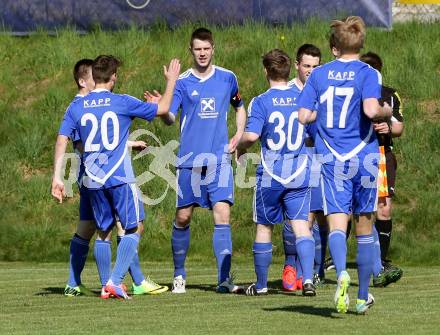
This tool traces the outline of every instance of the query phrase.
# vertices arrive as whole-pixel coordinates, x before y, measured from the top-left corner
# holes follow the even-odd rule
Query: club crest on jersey
[[[278,98],[274,97],[276,98],[272,98],[273,107],[274,106],[291,106],[295,104],[295,102],[296,98],[287,97],[287,98],[280,97]]]
[[[201,98],[200,101],[201,110],[199,114],[200,118],[204,119],[209,118],[215,118],[218,116],[218,112],[216,112],[215,107],[215,98],[213,97],[211,98]]]
[[[341,72],[332,70],[328,72],[328,79],[335,80],[345,81],[346,80],[354,80],[355,74],[355,72],[353,71],[347,71]]]

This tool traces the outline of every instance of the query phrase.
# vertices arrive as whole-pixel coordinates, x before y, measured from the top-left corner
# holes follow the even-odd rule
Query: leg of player
[[[283,225],[283,229],[282,233],[283,243],[285,255],[285,260],[282,277],[282,285],[284,290],[289,291],[295,291],[297,288],[297,279],[296,260],[297,256],[296,243],[296,237],[293,231],[291,224],[286,220]]]
[[[141,232],[140,225],[143,223],[140,221],[136,227],[125,230],[125,235],[123,236],[117,249],[117,254],[115,264],[109,280],[105,288],[107,292],[111,293],[114,297],[122,299],[130,299],[126,292],[125,288],[121,285],[125,275],[127,273],[130,266],[136,253],[140,238]]]
[[[373,233],[373,221],[374,217],[373,213],[365,213],[358,216],[354,215],[353,217],[356,224],[357,254],[358,278],[359,282],[358,297],[356,307],[358,314],[366,313],[365,312],[371,304],[369,301],[373,297],[369,295],[368,290],[370,280],[373,270],[375,247]]]
[[[242,289],[233,283],[233,279],[230,272],[231,268],[232,247],[231,228],[229,223],[230,221],[230,204],[227,202],[220,201],[215,203],[212,210],[215,225],[212,240],[214,253],[217,261],[218,280],[217,293],[238,293]]]
[[[303,278],[302,287],[303,295],[308,296],[316,296],[315,287],[313,281],[313,271],[315,242],[314,242],[308,221],[304,220],[289,220],[292,227],[296,236],[296,247],[299,260],[300,260],[303,272]]]
[[[327,219],[330,230],[328,241],[330,253],[336,269],[337,279],[337,289],[335,293],[334,300],[338,313],[347,313],[349,303],[348,290],[350,283],[350,278],[346,269],[346,257],[347,253],[346,236],[346,232],[349,215],[342,213],[335,213],[327,215]]]
[[[256,224],[256,237],[253,246],[254,264],[257,281],[255,284],[251,284],[246,290],[246,295],[253,296],[260,295],[264,295],[268,293],[267,283],[268,277],[268,272],[272,259],[272,243],[271,239],[272,237],[273,225]]]
[[[105,299],[110,298],[110,294],[105,290],[105,287],[110,278],[111,270],[112,253],[111,246],[111,230],[105,231],[98,230],[94,248],[94,255],[101,284],[101,293],[100,298]]]
[[[316,271],[317,275],[317,280],[316,278],[317,283],[324,283],[325,279],[324,265],[324,261],[326,256],[326,252],[328,241],[328,224],[324,215],[323,211],[319,211],[315,213],[316,219],[318,226],[318,231],[320,246],[318,249],[318,254],[315,254]]]
[[[390,284],[399,280],[403,274],[402,269],[392,265],[390,261],[387,258],[391,239],[392,229],[392,197],[381,197],[378,201],[377,217],[375,225],[378,232],[380,245],[380,251],[382,264],[384,268],[384,275],[386,279],[383,286],[386,286]]]
[[[67,297],[76,296],[87,293],[87,289],[82,285],[81,276],[87,257],[89,250],[89,243],[95,232],[95,222],[91,220],[80,220],[78,224],[76,232],[72,238],[70,244],[70,254],[69,277],[64,293]]]
[[[145,278],[142,272],[139,260],[138,252],[134,256],[129,268],[129,273],[132,278],[133,283],[132,287],[132,291],[134,295],[150,294],[159,294],[164,292],[168,290],[168,287],[166,286],[159,285],[153,281],[150,277]],[[118,246],[125,233],[119,221],[116,222],[117,234],[117,242]],[[142,222],[139,226],[140,235],[144,230],[144,226]]]
[[[188,206],[188,207],[177,208],[175,219],[173,226],[171,242],[174,267],[174,276],[172,292],[175,293],[185,293],[186,277],[185,262],[190,242],[190,223],[194,207],[195,206]]]

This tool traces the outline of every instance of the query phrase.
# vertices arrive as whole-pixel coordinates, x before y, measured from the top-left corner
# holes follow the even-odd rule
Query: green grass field
[[[279,334],[287,333],[304,334],[342,334],[435,334],[440,326],[440,267],[404,267],[405,274],[400,281],[385,288],[371,289],[377,302],[367,315],[357,316],[353,311],[357,288],[355,270],[351,269],[353,284],[350,290],[351,303],[349,313],[343,315],[335,312],[332,301],[335,285],[335,277],[333,271],[328,275],[330,283],[319,289],[315,298],[308,298],[293,294],[286,294],[280,291],[282,264],[278,262],[272,265],[269,280],[270,294],[262,297],[252,297],[215,294],[213,285],[216,281],[215,262],[199,262],[189,259],[188,270],[187,294],[175,295],[169,292],[155,296],[136,296],[131,301],[102,300],[96,296],[67,298],[62,295],[63,287],[67,274],[67,265],[58,263],[0,263],[0,316],[0,334],[101,334],[124,333],[143,334]],[[172,265],[168,263],[144,263],[143,268],[154,280],[168,285],[172,277]],[[238,283],[250,283],[255,279],[251,262],[234,263]],[[84,272],[83,281],[89,288],[98,290],[98,279],[96,270],[90,262]]]

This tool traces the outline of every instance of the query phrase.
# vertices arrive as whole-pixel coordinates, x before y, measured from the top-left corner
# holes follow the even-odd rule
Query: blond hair
[[[338,49],[342,53],[359,53],[363,46],[365,38],[366,33],[365,28],[365,24],[362,18],[358,16],[350,16],[345,19],[341,21],[339,20],[332,20],[330,27],[331,28],[330,35],[330,48],[334,48]]]

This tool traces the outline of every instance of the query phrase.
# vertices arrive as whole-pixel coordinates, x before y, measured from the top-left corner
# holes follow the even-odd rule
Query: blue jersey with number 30
[[[296,87],[281,86],[271,87],[268,91],[254,98],[249,105],[248,110],[248,120],[246,128],[246,132],[252,132],[260,135],[262,163],[257,170],[257,174],[262,174],[264,169],[271,177],[282,184],[287,184],[307,170],[309,163],[307,157],[307,153],[304,142],[307,135],[304,126],[299,123],[296,100],[300,92]],[[302,181],[306,182],[305,177]]]
[[[345,161],[355,156],[378,152],[376,136],[371,121],[364,113],[362,107],[363,100],[370,98],[380,99],[381,95],[381,76],[379,72],[368,65],[358,60],[348,60],[337,59],[315,69],[309,78],[298,100],[298,107],[303,107],[313,111],[317,107],[317,126],[319,135],[315,142],[317,153],[325,155],[330,153],[340,161]]]
[[[127,146],[130,125],[134,117],[138,117],[150,121],[157,115],[157,104],[146,103],[128,95],[114,94],[107,90],[98,89],[93,91],[86,96],[73,102],[66,112],[58,134],[70,137],[77,132],[84,148],[83,157],[86,174],[90,179],[85,183],[88,188],[97,189],[102,187],[107,188],[127,183],[134,183],[135,179]]]

